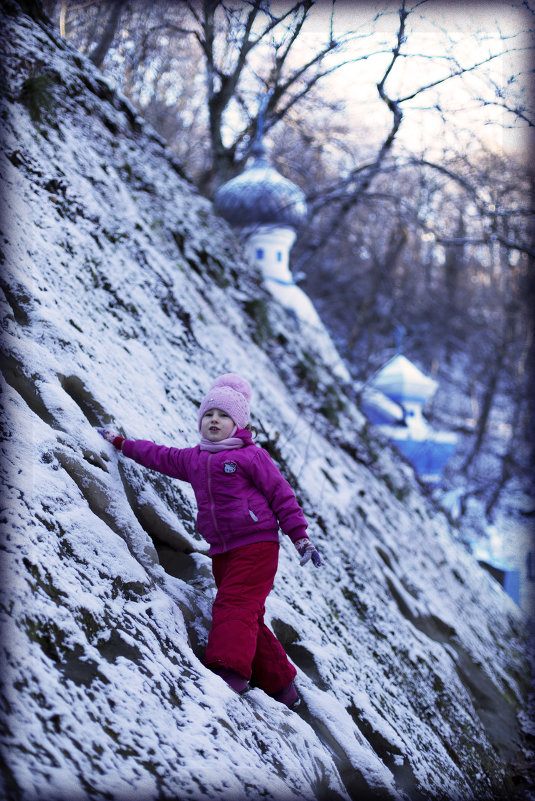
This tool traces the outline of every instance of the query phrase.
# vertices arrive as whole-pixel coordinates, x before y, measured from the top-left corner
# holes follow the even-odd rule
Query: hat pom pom
[[[228,373],[218,377],[212,385],[210,389],[212,390],[218,387],[229,387],[243,396],[249,404],[252,392],[250,383],[245,379],[236,374]]]

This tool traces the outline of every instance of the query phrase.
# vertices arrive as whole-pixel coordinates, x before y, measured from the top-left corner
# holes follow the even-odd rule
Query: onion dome
[[[216,211],[232,225],[239,228],[261,225],[287,226],[296,229],[304,220],[307,213],[305,196],[299,187],[281,175],[268,161],[263,143],[256,140],[251,148],[252,162],[241,174],[222,185],[217,191],[214,198],[214,204]]]

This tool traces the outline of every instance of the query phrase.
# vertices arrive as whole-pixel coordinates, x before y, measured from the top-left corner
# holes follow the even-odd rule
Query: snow
[[[410,471],[372,434],[316,345],[315,333],[298,324],[264,289],[224,222],[174,171],[165,148],[143,123],[132,129],[120,97],[112,104],[96,94],[98,74],[27,19],[5,21],[10,43],[9,75],[19,85],[34,59],[57,70],[56,115],[51,124],[32,124],[22,103],[9,96],[2,162],[5,264],[2,305],[5,327],[2,390],[4,509],[2,640],[6,752],[13,797],[158,799],[347,799],[367,796],[490,799],[501,793],[505,764],[515,743],[515,708],[521,704],[525,679],[523,614],[465,550],[443,516],[423,497]],[[322,569],[300,568],[293,546],[283,537],[276,585],[266,604],[266,617],[297,668],[301,707],[291,712],[255,688],[241,698],[202,665],[214,588],[205,544],[195,531],[192,490],[122,458],[94,430],[103,424],[129,435],[181,446],[196,443],[198,403],[215,374],[240,371],[253,384],[253,423],[292,481],[310,523],[311,536],[326,560]],[[246,308],[248,300],[262,301],[268,320],[262,337]],[[162,566],[168,546],[174,546],[175,568]],[[51,180],[62,181],[66,189],[51,192]],[[332,416],[320,411],[334,400]],[[484,702],[473,688],[484,686]]]

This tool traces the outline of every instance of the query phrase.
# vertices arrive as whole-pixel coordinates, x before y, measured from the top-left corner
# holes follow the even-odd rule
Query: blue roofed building
[[[363,411],[371,422],[394,443],[397,448],[413,466],[419,477],[426,483],[435,484],[440,483],[445,465],[455,451],[457,436],[452,432],[435,430],[429,424],[423,414],[425,405],[435,393],[438,387],[438,383],[420,371],[421,370],[403,355],[398,354],[383,366],[368,383],[362,393],[362,403]]]

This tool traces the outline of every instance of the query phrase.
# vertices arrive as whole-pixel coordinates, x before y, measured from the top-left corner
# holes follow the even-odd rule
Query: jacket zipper
[[[212,488],[212,479],[210,467],[210,464],[214,454],[209,453],[207,461],[208,485],[208,490],[210,505],[211,514],[214,530],[217,535],[220,539],[223,545],[224,549],[226,549],[226,543],[225,538],[221,534],[218,527],[217,523],[217,519],[215,513],[215,502],[213,497]]]

